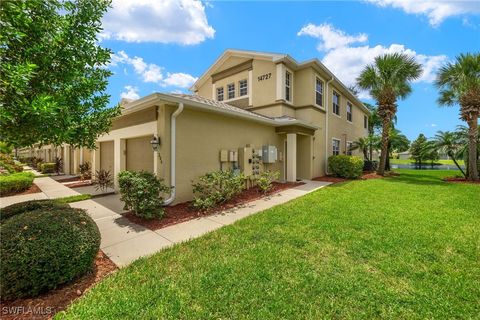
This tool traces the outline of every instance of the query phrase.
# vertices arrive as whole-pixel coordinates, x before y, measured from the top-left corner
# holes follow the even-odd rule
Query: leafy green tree
[[[411,87],[410,82],[420,77],[422,70],[421,65],[415,61],[413,57],[400,53],[393,53],[391,54],[386,54],[376,57],[374,63],[366,66],[357,79],[357,84],[361,89],[368,90],[373,98],[377,101],[378,111],[378,115],[382,120],[382,145],[380,161],[377,174],[384,175],[388,154],[389,134],[392,121],[394,119],[397,109],[397,100],[407,97],[411,92]]]
[[[419,135],[416,140],[413,141],[411,145],[410,150],[411,157],[415,162],[417,164],[421,165],[424,160],[425,153],[423,152],[427,139],[424,134],[419,134]]]
[[[433,140],[437,149],[446,154],[450,158],[451,158],[454,163],[464,176],[466,177],[465,173],[457,161],[456,155],[460,147],[459,135],[453,132],[445,131],[438,131],[435,136]]]
[[[111,51],[98,45],[97,35],[101,30],[101,19],[109,6],[109,1],[101,0],[83,0],[73,1],[65,0],[20,1],[2,0],[0,4],[0,102],[0,138],[16,147],[30,146],[35,143],[60,145],[66,143],[76,146],[93,147],[97,136],[108,131],[113,117],[119,113],[119,107],[108,108],[109,97],[105,92],[111,73],[106,67],[110,60]]]
[[[439,104],[450,106],[460,104],[460,115],[461,119],[467,122],[469,128],[468,133],[469,146],[468,147],[468,160],[467,179],[472,180],[478,180],[479,176],[477,163],[478,159],[478,121],[480,113],[480,53],[472,54],[468,53],[459,55],[454,63],[448,62],[439,70],[436,81],[436,85],[440,91]]]

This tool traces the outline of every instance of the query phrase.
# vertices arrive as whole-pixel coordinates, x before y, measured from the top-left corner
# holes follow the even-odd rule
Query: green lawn
[[[441,181],[441,177],[453,174],[447,171],[425,171],[401,170],[401,176],[386,179],[349,182],[334,185],[248,218],[198,239],[179,245],[137,262],[104,280],[69,309],[65,318],[114,319],[126,318],[155,319],[312,319],[329,318],[346,319],[371,318],[424,319],[478,318],[480,313],[480,185],[452,184]]]
[[[415,163],[414,160],[408,159],[390,159],[390,163],[393,164],[413,164]],[[455,165],[453,161],[454,160],[447,159],[449,160],[436,160],[435,163],[440,164],[451,165]],[[458,164],[460,165],[464,165],[464,160],[457,160]],[[430,161],[426,161],[425,164],[428,165],[430,164]]]

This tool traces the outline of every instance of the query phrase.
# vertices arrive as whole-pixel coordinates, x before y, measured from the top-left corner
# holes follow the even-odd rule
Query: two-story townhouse
[[[366,120],[370,112],[322,63],[315,59],[299,63],[288,55],[238,50],[226,50],[197,81],[191,88],[193,95],[154,93],[134,101],[123,101],[122,114],[114,120],[110,132],[98,138],[96,147],[91,156],[93,170],[105,169],[110,171],[116,176],[121,170],[145,170],[153,172],[175,188],[167,200],[168,204],[192,200],[191,182],[208,171],[233,169],[253,178],[261,170],[278,170],[283,181],[296,181],[300,179],[309,179],[327,174],[327,160],[330,155],[348,153],[348,144],[367,134]]]

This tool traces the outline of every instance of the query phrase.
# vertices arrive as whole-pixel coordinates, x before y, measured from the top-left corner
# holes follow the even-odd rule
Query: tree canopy
[[[105,92],[111,73],[106,67],[110,60],[111,51],[98,45],[97,35],[101,30],[101,19],[109,6],[109,1],[101,0],[68,1],[54,0],[30,1],[7,1],[0,1],[0,26],[2,30],[0,34],[0,139],[17,147],[28,146],[37,143],[58,145],[64,143],[79,146],[93,147],[97,137],[109,130],[112,118],[119,113],[119,107],[109,108],[109,96]]]

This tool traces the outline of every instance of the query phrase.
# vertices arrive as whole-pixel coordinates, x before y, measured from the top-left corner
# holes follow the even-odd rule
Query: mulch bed
[[[72,177],[60,179],[58,179],[55,181],[62,183],[68,182],[72,182],[81,181],[79,176],[75,176],[77,177]]]
[[[67,284],[34,298],[19,299],[12,301],[0,301],[0,317],[2,320],[11,319],[51,319],[54,314],[66,309],[73,301],[83,295],[88,289],[108,275],[117,270],[116,265],[100,250],[95,261],[95,269],[90,273],[69,284]]]
[[[63,184],[67,187],[71,188],[75,188],[89,186],[93,185],[91,181],[90,180],[86,180],[84,181],[80,181],[72,183],[67,184]]]
[[[390,176],[399,176],[399,174],[394,172],[387,172],[386,171],[385,176],[378,175],[376,172],[372,171],[374,172],[363,172],[362,176],[358,179],[356,180],[382,179],[380,178],[382,178]],[[311,180],[336,183],[348,181],[352,181],[355,179],[347,179],[338,177],[330,176],[322,176],[313,179]]]
[[[475,184],[480,184],[480,181],[476,181],[466,180],[465,178],[457,177],[447,177],[442,180],[444,181],[454,183],[458,183]]]
[[[0,197],[14,196],[31,194],[38,193],[42,192],[40,188],[34,183],[33,183],[31,187],[19,193],[15,193],[1,194]]]
[[[165,208],[165,214],[160,220],[156,219],[149,220],[137,216],[132,212],[128,212],[123,215],[132,222],[140,225],[152,230],[156,230],[200,217],[210,215],[237,207],[249,202],[277,193],[283,190],[292,188],[304,184],[303,182],[296,182],[280,183],[274,182],[271,190],[267,193],[263,194],[258,187],[253,187],[244,191],[234,198],[212,209],[204,211],[197,210],[191,207],[191,202],[186,202],[171,206]]]

